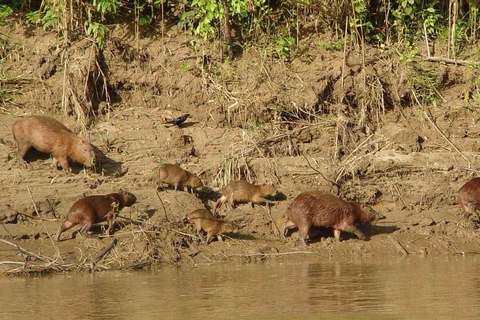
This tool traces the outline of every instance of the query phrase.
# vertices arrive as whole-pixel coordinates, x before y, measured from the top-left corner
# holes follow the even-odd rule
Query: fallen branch
[[[117,239],[115,237],[110,244],[110,245],[105,248],[92,262],[93,265],[97,264],[106,254],[110,252],[117,243]]]
[[[433,121],[424,110],[424,114],[430,122],[439,133],[454,149],[468,162],[469,166],[471,165],[471,161],[452,143],[443,133],[440,129]]]
[[[480,62],[464,60],[458,60],[446,58],[438,57],[427,57],[426,60],[430,62],[442,62],[459,65],[480,65]]]
[[[396,240],[390,237],[389,238],[389,239],[398,251],[404,256],[405,256],[409,255],[408,251]]]
[[[27,188],[27,190],[28,192],[38,218],[40,219],[48,237],[52,244],[56,252],[57,256],[56,260],[60,259],[63,264],[63,259],[61,255],[60,251],[58,247],[55,243],[55,242],[51,236],[49,231],[45,224],[43,219],[40,214],[37,208],[36,204],[34,200],[30,189],[28,185]]]
[[[337,183],[328,179],[317,169],[313,167],[306,156],[302,154],[302,155],[305,159],[310,168],[319,174],[323,179],[340,189],[340,185]]]
[[[276,230],[277,230],[280,237],[282,236],[282,233],[278,227],[274,220],[271,212],[271,208],[269,204],[267,202],[268,212],[270,219],[271,223],[273,224]]]
[[[20,252],[26,255],[39,260],[49,263],[53,262],[53,259],[46,257],[44,257],[29,251],[25,249],[14,243],[8,241],[4,239],[0,239],[0,242],[10,245],[17,248]]]
[[[246,254],[234,254],[233,256],[251,257],[256,256],[278,256],[296,254],[313,254],[313,252],[307,251],[296,251],[292,252],[276,253],[266,254],[262,253]]]
[[[158,185],[156,181],[155,183],[155,191],[156,195],[160,201],[162,205],[164,211],[165,217],[166,220],[169,221],[167,214],[167,212],[162,199],[161,198],[158,192]]]

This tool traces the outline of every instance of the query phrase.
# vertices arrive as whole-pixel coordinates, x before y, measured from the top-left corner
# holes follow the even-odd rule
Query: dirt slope
[[[133,220],[119,219],[114,237],[120,242],[100,263],[99,268],[139,267],[152,262],[179,263],[197,263],[234,259],[249,261],[270,258],[296,259],[296,255],[324,256],[351,255],[443,254],[477,252],[480,243],[476,224],[463,218],[457,202],[457,190],[476,173],[479,127],[478,114],[465,107],[466,76],[460,67],[440,67],[438,74],[448,75],[438,107],[428,109],[404,104],[407,96],[406,77],[391,55],[369,49],[366,70],[362,69],[358,55],[352,52],[347,60],[347,69],[342,82],[342,53],[326,51],[313,45],[306,55],[285,63],[264,58],[253,49],[234,62],[225,64],[197,59],[187,36],[171,30],[168,39],[144,40],[144,60],[127,57],[128,49],[117,44],[104,52],[104,61],[108,68],[110,110],[105,103],[84,102],[101,113],[91,122],[75,120],[75,104],[64,109],[65,88],[79,93],[87,86],[79,80],[88,70],[91,46],[81,41],[65,51],[53,35],[41,32],[31,37],[17,31],[7,30],[11,35],[7,57],[2,64],[6,80],[1,82],[5,92],[0,110],[0,197],[2,201],[0,237],[37,254],[55,259],[57,245],[61,256],[53,265],[62,261],[59,271],[85,268],[112,239],[75,239],[53,244],[47,236],[56,232],[74,201],[86,195],[101,194],[127,189],[137,195],[138,203],[132,208],[125,208],[120,214]],[[360,241],[352,235],[344,234],[345,241],[337,244],[328,232],[306,249],[293,236],[284,240],[278,233],[287,206],[295,196],[306,190],[326,190],[347,199],[369,203],[388,218],[365,230],[371,241]],[[16,157],[16,145],[11,133],[12,125],[18,118],[30,114],[46,114],[54,117],[95,144],[102,166],[95,172],[78,168],[70,175],[53,168],[49,156],[30,154],[30,168],[24,169]],[[212,208],[221,186],[239,177],[253,182],[274,184],[286,197],[271,208],[271,216],[263,208],[244,205],[231,212],[223,207],[221,215],[241,226],[240,232],[223,242],[215,242],[208,246],[198,242],[192,227],[183,225],[182,218],[186,213],[202,207]],[[154,171],[161,163],[175,163],[198,175],[212,191],[196,196],[182,191],[160,190],[157,197],[151,178]],[[24,261],[16,247],[0,242],[0,261]],[[181,128],[163,125],[164,119],[189,112],[192,116]],[[49,270],[44,261],[32,261],[32,270]],[[361,81],[366,77],[381,87],[367,90]],[[20,265],[7,263],[0,265],[3,271]],[[38,220],[33,200],[44,222]]]

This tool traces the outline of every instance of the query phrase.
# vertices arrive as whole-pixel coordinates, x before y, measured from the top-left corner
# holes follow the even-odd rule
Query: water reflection
[[[96,274],[67,275],[23,278],[0,278],[2,307],[0,313],[1,319],[23,319],[27,318],[44,319],[60,318],[75,319],[98,318],[135,319],[248,318],[276,319],[307,318],[336,318],[344,316],[359,318],[441,318],[480,317],[480,289],[478,257],[454,257],[442,258],[413,258],[382,261],[336,261],[252,264],[219,264],[194,267],[163,267],[153,272],[108,272]]]

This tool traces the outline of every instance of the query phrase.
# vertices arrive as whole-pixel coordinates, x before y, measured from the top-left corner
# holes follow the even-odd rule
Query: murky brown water
[[[285,263],[271,262],[263,264],[217,264],[194,267],[163,267],[154,272],[108,272],[93,274],[77,274],[21,278],[0,278],[0,300],[2,304],[0,311],[0,319],[49,319],[62,317],[68,319],[187,319],[196,318],[223,319],[246,318],[251,319],[304,318],[344,318],[379,319],[406,318],[451,319],[480,317],[480,256],[451,256],[440,258],[427,258],[387,259],[380,261],[337,262],[333,261]]]

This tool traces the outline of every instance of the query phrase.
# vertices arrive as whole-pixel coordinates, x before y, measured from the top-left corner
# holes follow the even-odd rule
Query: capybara
[[[230,182],[230,183],[221,189],[222,197],[218,199],[214,208],[214,215],[215,215],[217,208],[227,201],[233,209],[236,203],[250,203],[252,207],[256,204],[263,203],[274,203],[264,198],[269,196],[274,197],[277,195],[278,191],[273,186],[269,185],[254,185],[248,182],[243,180]]]
[[[185,215],[184,222],[193,222],[192,218],[193,219],[198,218],[210,219],[214,219],[214,217],[212,213],[208,210],[204,209],[197,209]]]
[[[380,219],[384,218],[384,216],[376,212],[370,207],[357,202],[348,202],[330,194],[319,191],[311,191],[303,193],[296,197],[287,210],[287,218],[284,224],[284,235],[287,229],[291,229],[297,227],[299,230],[299,236],[304,245],[308,245],[306,241],[311,227],[328,227],[333,228],[335,238],[340,242],[340,233],[343,231],[354,233],[360,239],[365,239],[365,235],[357,228],[358,224],[367,223],[374,224]]]
[[[223,241],[222,234],[226,232],[238,232],[238,227],[233,224],[227,222],[223,220],[216,219],[202,218],[192,218],[191,220],[195,224],[198,236],[200,237],[200,231],[204,230],[207,234],[206,243],[207,246],[215,236],[219,241]]]
[[[474,214],[475,214],[477,219],[480,220],[480,217],[476,211],[476,210],[480,205],[480,178],[474,178],[468,182],[461,187],[459,191],[459,202],[461,205],[464,213],[464,217],[467,218]]]
[[[90,196],[80,199],[74,203],[68,213],[65,221],[58,231],[55,239],[59,242],[61,233],[73,227],[78,224],[82,224],[80,231],[86,238],[91,236],[86,232],[89,231],[93,224],[105,221],[108,221],[108,227],[105,233],[109,234],[113,225],[115,214],[119,212],[124,207],[130,207],[136,202],[136,198],[134,194],[127,192],[122,192],[118,193],[113,193],[105,195],[100,195]]]
[[[179,189],[183,189],[185,191],[191,190],[203,187],[203,184],[199,178],[195,175],[183,169],[178,166],[170,164],[163,164],[155,173],[154,177],[154,181],[158,183],[166,183],[170,185],[173,185],[175,190]]]
[[[34,116],[28,116],[18,120],[14,124],[12,130],[13,135],[18,145],[18,158],[26,165],[24,158],[27,153],[32,147],[41,152],[45,153],[52,154],[55,168],[59,162],[65,171],[70,172],[69,160],[89,167],[95,165],[95,153],[91,144],[83,140],[62,124],[56,120],[47,116],[38,115]]]

